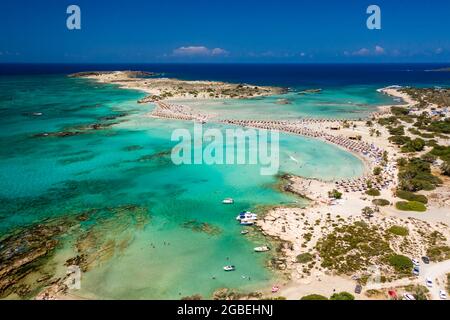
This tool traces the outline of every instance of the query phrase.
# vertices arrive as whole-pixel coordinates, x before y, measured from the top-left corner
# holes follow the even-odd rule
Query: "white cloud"
[[[383,54],[385,53],[385,49],[382,47],[377,45],[376,47],[375,45],[375,53],[378,54]]]
[[[349,56],[362,56],[360,57],[375,55],[382,55],[386,53],[386,52],[384,48],[378,45],[376,45],[373,49],[363,48],[360,49],[356,51],[351,52],[347,51],[344,51],[344,55]]]
[[[211,50],[211,55],[215,56],[222,55],[227,55],[228,53],[227,51],[221,48],[215,48]]]
[[[204,46],[184,46],[173,50],[172,55],[175,56],[189,56],[193,57],[198,56],[224,56],[228,54],[229,53],[225,50],[221,48],[216,48],[210,49]]]
[[[361,48],[360,50],[353,52],[353,54],[351,55],[358,56],[368,56],[370,54],[370,50],[366,48]]]

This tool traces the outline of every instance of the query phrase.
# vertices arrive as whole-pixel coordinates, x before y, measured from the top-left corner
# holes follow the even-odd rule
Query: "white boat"
[[[240,222],[241,225],[253,225],[255,222],[255,220],[253,219],[242,219]]]
[[[248,211],[242,211],[236,218],[236,220],[256,220],[257,218],[257,214],[252,213]]]
[[[226,198],[221,202],[224,204],[233,204],[234,202],[235,201],[231,198]]]
[[[233,265],[228,265],[223,267],[224,271],[233,271],[235,270],[235,266]]]
[[[239,233],[241,233],[241,235],[244,235],[250,232],[247,230],[243,230]]]
[[[262,246],[258,247],[255,247],[254,250],[256,252],[265,252],[270,250],[271,249],[267,246]]]

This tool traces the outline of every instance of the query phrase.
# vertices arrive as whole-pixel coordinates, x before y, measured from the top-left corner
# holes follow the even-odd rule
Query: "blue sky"
[[[168,0],[164,1],[144,0],[0,0],[0,62],[210,62],[442,62],[450,62],[450,0],[421,1],[415,0],[370,1],[362,0],[329,1],[311,0],[278,1],[232,0],[223,1],[207,0]],[[73,3],[81,8],[81,30],[67,30],[66,25],[66,8]],[[374,3],[381,8],[381,30],[369,30],[366,26],[366,8]]]

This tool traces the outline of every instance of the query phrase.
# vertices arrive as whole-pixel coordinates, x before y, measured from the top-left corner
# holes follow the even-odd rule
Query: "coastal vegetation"
[[[342,193],[335,189],[332,189],[334,190],[328,192],[328,194],[329,198],[340,199],[342,198]]]
[[[353,300],[356,298],[353,295],[349,293],[344,291],[345,292],[334,293],[330,298],[330,300]]]
[[[409,159],[401,158],[397,162],[399,168],[399,172],[398,176],[399,180],[399,189],[406,191],[414,192],[422,190],[432,190],[436,188],[442,181],[431,173],[430,163],[420,158],[413,158]]]
[[[321,266],[325,268],[330,269],[342,274],[352,274],[358,271],[367,269],[371,264],[382,264],[393,252],[387,240],[385,240],[378,227],[360,221],[349,225],[338,226],[329,234],[319,240],[315,246],[322,259]]]
[[[450,101],[450,90],[442,88],[424,88],[406,87],[399,90],[400,92],[408,94],[411,98],[418,102],[418,106],[422,108],[430,104],[433,104],[439,107],[447,106]]]
[[[427,256],[429,257],[431,261],[436,262],[443,261],[449,259],[450,259],[450,247],[445,245],[432,245],[434,246],[430,246],[427,250]]]
[[[397,190],[396,192],[396,196],[399,198],[410,201],[415,201],[420,202],[426,204],[428,203],[428,200],[426,196],[425,195],[417,194],[408,191],[402,190]]]
[[[314,259],[313,258],[312,254],[308,253],[304,253],[297,256],[296,260],[298,263],[302,263],[302,264],[310,262]]]
[[[328,300],[328,298],[322,295],[316,294],[311,294],[309,295],[304,296],[299,300]]]
[[[395,204],[395,205],[398,210],[405,211],[411,211],[424,212],[426,211],[426,207],[422,202],[414,201],[400,201]]]
[[[390,202],[388,200],[380,198],[376,199],[373,199],[372,202],[374,205],[381,206],[386,206],[390,205]]]
[[[410,233],[409,232],[408,228],[396,225],[395,225],[391,227],[386,231],[395,235],[402,236],[406,236]]]
[[[368,189],[365,193],[368,195],[376,197],[374,196],[380,196],[380,191],[377,189],[371,188],[372,189]]]
[[[396,271],[401,273],[406,274],[410,273],[413,267],[413,262],[412,264],[411,259],[403,255],[399,255],[395,254],[396,255],[391,255],[388,260],[391,266],[393,266]]]

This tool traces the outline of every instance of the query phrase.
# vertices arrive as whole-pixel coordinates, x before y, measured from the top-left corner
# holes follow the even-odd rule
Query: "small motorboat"
[[[42,116],[42,113],[40,112],[33,112],[32,115],[35,116]]]
[[[274,285],[271,290],[272,293],[274,293],[278,292],[280,288],[278,286]]]
[[[242,236],[243,235],[250,233],[249,232],[248,230],[243,230],[240,232]]]
[[[254,250],[256,252],[265,252],[270,250],[271,249],[267,246],[262,246],[258,247],[255,247]]]
[[[235,271],[235,269],[236,269],[234,265],[228,265],[223,267],[224,271]]]
[[[236,218],[236,220],[256,220],[258,215],[251,212],[247,211],[242,211]]]
[[[226,198],[221,202],[224,204],[233,204],[234,202],[235,201],[231,198]]]

